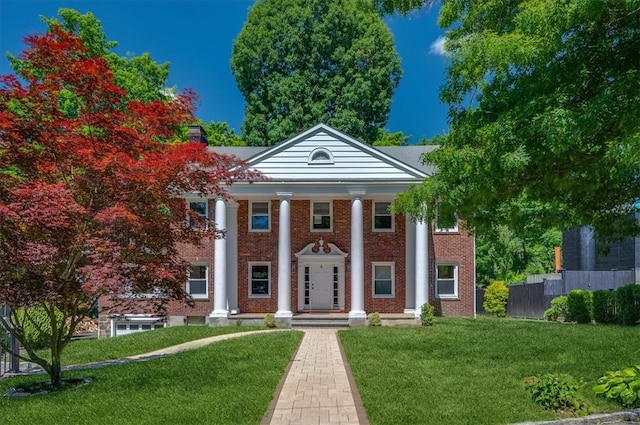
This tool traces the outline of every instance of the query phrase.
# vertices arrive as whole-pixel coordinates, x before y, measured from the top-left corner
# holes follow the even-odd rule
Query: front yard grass
[[[638,328],[611,326],[562,324],[534,321],[486,318],[470,319],[436,318],[435,326],[410,328],[363,328],[340,331],[339,335],[355,379],[368,416],[372,425],[395,424],[502,424],[553,419],[556,415],[544,411],[532,401],[524,386],[523,377],[551,373],[566,373],[584,382],[581,393],[594,412],[621,410],[617,405],[596,398],[590,389],[604,372],[640,363],[640,332]]]
[[[5,424],[109,424],[258,424],[265,413],[280,380],[302,337],[302,333],[291,331],[248,336],[219,342],[202,348],[145,362],[132,363],[99,369],[63,372],[64,377],[90,377],[94,382],[89,386],[47,395],[18,399],[0,398],[0,423]],[[33,376],[23,376],[0,381],[0,393],[21,382],[35,380]],[[135,334],[132,341],[145,334]]]
[[[238,326],[221,327],[199,326],[174,326],[156,330],[125,335],[114,338],[109,338],[71,341],[62,354],[63,365],[76,365],[99,361],[116,359],[144,353],[198,339],[224,334],[264,329],[264,327]]]

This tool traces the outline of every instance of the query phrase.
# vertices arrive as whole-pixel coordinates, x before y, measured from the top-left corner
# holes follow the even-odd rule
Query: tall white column
[[[228,303],[227,308],[230,314],[237,314],[238,312],[238,249],[238,212],[239,204],[233,200],[226,203],[227,208],[226,213],[227,218],[226,222],[227,226],[226,239],[227,243],[226,252],[226,264],[227,270],[226,277],[227,297]]]
[[[351,192],[352,201],[351,212],[351,310],[349,313],[349,320],[351,324],[363,324],[366,317],[366,313],[364,309],[364,248],[363,225],[363,211],[362,198],[365,192]]]
[[[227,302],[226,277],[227,241],[226,237],[216,237],[214,243],[214,308],[210,316],[213,318],[228,318]],[[226,221],[226,204],[223,198],[217,198],[215,201],[215,207],[214,218],[216,231],[226,231],[227,224]]]
[[[278,260],[278,309],[275,315],[276,319],[280,319],[281,325],[289,325],[292,317],[291,304],[291,234],[290,211],[290,199],[292,193],[277,192],[277,196],[280,198],[279,219]]]
[[[428,221],[422,220],[417,222],[415,227],[416,231],[415,254],[415,317],[419,319],[422,305],[429,302],[428,295],[429,282],[428,275],[428,229],[429,231]]]

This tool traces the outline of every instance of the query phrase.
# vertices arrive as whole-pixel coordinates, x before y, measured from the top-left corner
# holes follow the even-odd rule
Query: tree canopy
[[[247,145],[272,145],[320,122],[325,123],[369,143],[376,140],[379,128],[383,128],[388,118],[392,95],[401,78],[400,60],[394,46],[392,34],[379,15],[371,2],[348,0],[258,0],[251,9],[244,27],[234,42],[231,67],[239,88],[245,99],[245,117],[242,130]]]
[[[59,26],[66,31],[74,34],[80,38],[84,47],[93,55],[103,58],[108,64],[113,74],[113,78],[116,84],[126,90],[126,99],[131,100],[136,100],[144,102],[159,101],[167,101],[175,95],[176,89],[169,89],[167,85],[170,63],[159,64],[154,61],[148,52],[138,56],[121,57],[112,51],[119,44],[115,41],[108,41],[100,21],[90,12],[83,14],[73,9],[61,8],[58,12],[60,19],[53,17],[49,18],[41,17],[42,21],[46,24],[48,31],[52,31],[54,27]],[[29,65],[17,57],[9,55],[9,59],[13,69],[18,70],[22,67]]]
[[[446,47],[450,60],[441,98],[450,105],[450,133],[441,140],[440,148],[426,157],[439,167],[435,176],[402,198],[397,205],[419,216],[425,202],[432,206],[438,201],[452,204],[472,228],[481,231],[504,223],[516,230],[535,220],[542,228],[564,228],[585,224],[593,225],[602,235],[637,233],[633,216],[640,194],[640,5],[638,1],[606,0],[572,0],[560,2],[550,0],[483,2],[468,0],[444,0],[438,22],[446,30]]]
[[[93,309],[102,295],[110,295],[121,303],[136,302],[135,294],[155,294],[145,301],[161,309],[170,299],[188,301],[185,286],[189,266],[179,255],[177,243],[198,243],[207,237],[214,237],[214,225],[192,228],[187,222],[186,215],[197,221],[198,217],[187,209],[183,194],[190,193],[225,195],[224,185],[256,176],[241,170],[236,158],[209,153],[201,143],[181,143],[176,134],[180,127],[193,121],[193,93],[185,92],[171,100],[144,102],[130,99],[126,91],[116,83],[108,62],[85,47],[85,41],[55,25],[45,34],[25,38],[28,48],[19,58],[16,74],[0,76],[0,303],[12,307],[12,324],[18,325],[17,337],[28,354],[22,357],[43,366],[55,387],[60,385],[60,356],[81,319]],[[51,360],[38,354],[18,326],[24,318],[18,314],[33,308],[45,312],[50,319]],[[9,324],[0,316],[0,325],[8,328]]]

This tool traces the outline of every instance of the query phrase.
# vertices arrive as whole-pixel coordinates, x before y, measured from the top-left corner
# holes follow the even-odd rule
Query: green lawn
[[[116,338],[109,338],[72,341],[65,349],[62,356],[63,365],[74,365],[106,360],[117,359],[133,355],[141,354],[190,341],[217,335],[263,329],[264,327],[237,326],[229,327],[189,326],[175,326],[156,330],[120,336]]]
[[[264,415],[287,364],[292,357],[302,337],[301,332],[275,332],[223,341],[198,349],[146,362],[132,363],[100,369],[63,373],[63,377],[91,377],[94,382],[90,386],[49,395],[19,399],[0,398],[0,423],[16,425],[29,424],[109,424],[258,424]],[[18,377],[0,381],[0,393],[17,383],[36,379],[33,377]],[[137,337],[147,338],[147,333],[135,334],[128,342],[133,344]],[[113,339],[127,342],[124,336]],[[247,329],[243,328],[224,328],[230,330]],[[183,326],[180,330],[191,329]]]
[[[618,406],[594,397],[590,389],[605,371],[640,363],[640,332],[639,328],[551,323],[546,322],[487,318],[467,319],[437,318],[434,327],[398,328],[363,328],[340,331],[339,336],[346,353],[368,416],[372,425],[394,424],[503,424],[527,421],[552,419],[555,415],[543,411],[532,401],[523,384],[524,376],[550,373],[566,373],[585,382],[582,392],[595,412],[620,410]]]

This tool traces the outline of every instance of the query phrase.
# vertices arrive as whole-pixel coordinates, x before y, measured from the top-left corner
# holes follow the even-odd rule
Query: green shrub
[[[372,312],[368,317],[369,325],[375,327],[380,327],[382,324],[380,313],[376,312]]]
[[[266,315],[264,321],[265,326],[269,328],[276,328],[277,323],[276,322],[275,315],[270,313]]]
[[[558,310],[552,307],[544,311],[544,319],[548,321],[557,321],[560,315],[559,314]]]
[[[16,325],[23,332],[28,345],[35,350],[50,348],[51,335],[52,331],[51,326],[51,321],[46,309],[41,306],[33,306],[35,307],[23,308],[17,310],[18,323]],[[63,316],[62,312],[56,309],[54,314],[56,319],[56,326],[60,327]]]
[[[575,412],[584,411],[585,414],[588,409],[587,406],[579,397],[577,393],[580,387],[579,383],[574,379],[568,375],[560,374],[546,374],[540,377],[533,376],[524,378],[527,391],[531,394],[533,400],[545,409],[560,412]]]
[[[613,400],[618,402],[625,407],[640,407],[640,365],[631,367],[616,371],[608,371],[605,375],[598,379],[598,384],[592,388],[594,393],[598,396]]]
[[[568,295],[567,306],[568,304],[568,314],[571,319],[579,323],[591,323],[593,318],[593,303],[592,292],[586,290],[576,289],[571,291]]]
[[[565,295],[564,295],[553,298],[550,303],[552,308],[555,309],[558,314],[558,320],[562,319],[564,321],[569,321],[571,320],[568,313],[568,297]]]
[[[617,314],[618,320],[622,325],[633,326],[637,325],[640,320],[640,285],[632,284],[619,287],[616,291],[616,296]]]
[[[496,314],[497,317],[505,317],[506,313],[506,306],[508,299],[509,290],[504,281],[493,280],[485,290],[483,306],[487,312]]]
[[[609,324],[616,323],[617,320],[616,315],[616,296],[615,292],[607,290],[598,290],[593,292],[593,317],[596,323]]]
[[[427,303],[426,303],[421,306],[421,313],[420,318],[422,326],[432,326],[433,324],[435,312],[435,308],[431,305]]]

